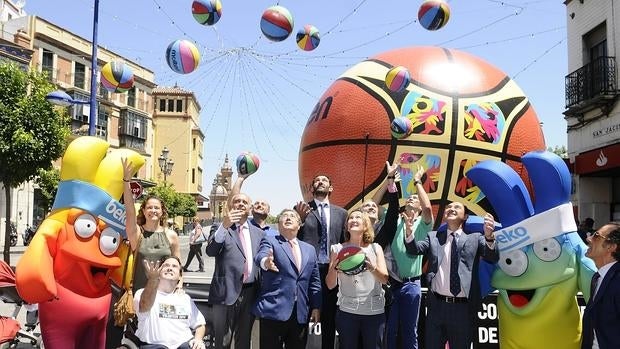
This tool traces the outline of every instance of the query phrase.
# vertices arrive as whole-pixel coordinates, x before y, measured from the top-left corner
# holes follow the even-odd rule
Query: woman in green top
[[[174,231],[165,228],[167,217],[167,210],[165,204],[160,198],[151,195],[146,197],[142,202],[139,211],[136,216],[135,204],[130,185],[132,175],[131,164],[125,159],[123,159],[124,176],[123,175],[124,187],[124,203],[126,207],[126,233],[133,252],[138,248],[135,267],[133,286],[134,291],[144,287],[147,280],[142,260],[147,260],[158,261],[162,256],[171,255],[180,258],[180,253],[179,240],[177,235]]]

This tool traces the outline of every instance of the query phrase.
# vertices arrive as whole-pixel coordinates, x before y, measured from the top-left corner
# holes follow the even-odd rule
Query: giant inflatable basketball
[[[299,167],[300,186],[306,199],[310,198],[309,187],[314,175],[325,174],[331,178],[334,189],[330,201],[347,209],[360,205],[362,200],[370,198],[385,178],[385,161],[401,163],[401,199],[414,193],[413,175],[419,164],[427,171],[422,180],[439,218],[447,201],[461,200],[472,213],[493,212],[484,195],[464,174],[480,160],[498,159],[513,167],[518,174],[524,175],[520,157],[528,151],[545,149],[544,139],[538,118],[527,97],[514,81],[499,69],[479,58],[465,52],[437,47],[410,47],[383,53],[355,65],[338,78],[321,97],[308,119],[300,144]],[[403,66],[410,71],[410,82],[401,92],[392,92],[385,84],[386,72],[397,66]],[[391,120],[403,115],[412,121],[415,130],[407,137],[397,140],[391,136]]]

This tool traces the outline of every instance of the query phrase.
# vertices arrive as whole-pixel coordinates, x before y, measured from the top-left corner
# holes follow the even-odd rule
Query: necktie
[[[243,274],[243,282],[245,283],[248,279],[249,275],[248,262],[248,255],[247,251],[245,238],[244,233],[245,226],[240,224],[239,229],[239,237],[245,257],[244,267]]]
[[[459,257],[457,251],[457,241],[455,233],[451,233],[452,238],[453,237],[451,245],[450,271],[450,290],[453,296],[457,296],[461,292],[460,278],[458,273]]]
[[[590,300],[594,299],[595,294],[598,281],[600,279],[600,275],[597,271],[593,276],[591,282],[590,296]]]
[[[320,246],[322,254],[328,258],[329,258],[327,242],[327,223],[325,213],[325,208],[326,204],[322,203],[318,205],[320,206],[321,233],[320,242]]]
[[[294,259],[294,261],[298,271],[302,270],[301,269],[301,258],[299,249],[297,247],[297,242],[294,240],[289,240],[289,242],[292,252]]]

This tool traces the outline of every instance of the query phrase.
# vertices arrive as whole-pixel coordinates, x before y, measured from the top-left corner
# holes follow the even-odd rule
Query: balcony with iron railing
[[[604,56],[596,59],[575,71],[569,74],[565,78],[565,106],[567,110],[563,113],[568,116],[573,116],[582,114],[595,108],[603,108],[608,107],[614,104],[618,94],[616,75],[615,57]]]

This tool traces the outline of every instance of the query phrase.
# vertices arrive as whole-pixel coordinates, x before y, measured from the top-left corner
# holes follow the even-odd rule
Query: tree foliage
[[[195,200],[191,195],[177,192],[172,185],[160,184],[156,186],[148,189],[148,194],[157,196],[163,200],[168,210],[168,215],[170,218],[174,218],[178,216],[189,217],[195,217],[197,210],[197,205]]]
[[[45,74],[35,71],[24,71],[13,63],[0,62],[0,180],[5,188],[6,202],[6,217],[9,218],[11,210],[10,189],[19,186],[22,182],[34,179],[40,168],[47,169],[52,167],[52,162],[60,157],[66,146],[66,141],[69,134],[68,118],[56,110],[44,97],[55,88],[47,79]],[[9,244],[5,244],[4,251],[4,260],[10,263],[9,254]],[[5,235],[5,241],[9,241],[9,219],[7,219]]]
[[[44,200],[43,199],[42,206],[46,212],[50,209],[56,196],[59,180],[60,182],[60,171],[55,168],[47,169],[39,168],[35,182],[39,187]]]
[[[552,152],[557,155],[564,159],[568,158],[568,156],[567,147],[563,145],[561,146],[555,145],[557,146],[552,147],[548,147],[547,151]]]

